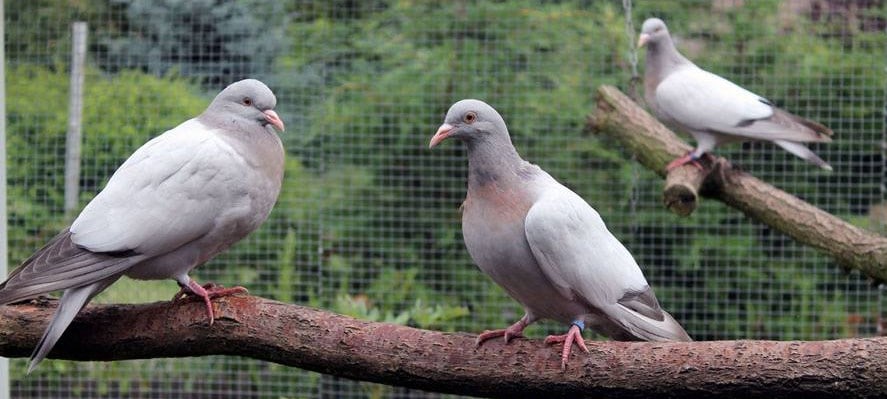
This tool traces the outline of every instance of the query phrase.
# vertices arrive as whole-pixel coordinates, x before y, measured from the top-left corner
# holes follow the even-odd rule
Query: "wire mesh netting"
[[[472,265],[461,239],[459,206],[465,194],[466,160],[464,147],[450,142],[430,152],[427,143],[451,103],[463,98],[485,99],[503,115],[518,150],[589,201],[636,257],[661,302],[695,339],[819,339],[878,335],[882,315],[880,290],[856,272],[845,272],[829,258],[714,200],[704,200],[693,216],[682,220],[661,206],[661,180],[632,160],[617,143],[585,131],[586,116],[593,108],[595,87],[612,83],[631,93],[633,35],[647,16],[666,20],[681,52],[702,67],[734,81],[797,114],[822,122],[835,131],[835,142],[813,147],[836,170],[826,173],[769,144],[736,144],[716,150],[749,172],[859,226],[882,232],[887,209],[883,203],[887,38],[887,2],[875,0],[691,1],[305,1],[288,2],[188,0],[83,2],[37,1],[5,3],[10,266],[18,264],[71,221],[62,208],[72,22],[89,22],[80,188],[81,206],[94,196],[124,159],[148,139],[199,113],[224,85],[248,76],[263,80],[277,93],[279,113],[289,128],[282,136],[289,152],[284,187],[272,216],[256,233],[192,273],[197,280],[247,286],[253,294],[374,320],[438,330],[476,332],[508,325],[523,315],[520,307]],[[12,397],[217,398],[232,397],[432,397],[436,394],[346,380],[235,356],[114,362],[47,361],[28,376],[24,359],[12,360]],[[103,303],[166,301],[179,289],[173,281],[136,282],[123,279],[95,300]],[[526,330],[533,339],[564,330],[564,326],[546,321]]]

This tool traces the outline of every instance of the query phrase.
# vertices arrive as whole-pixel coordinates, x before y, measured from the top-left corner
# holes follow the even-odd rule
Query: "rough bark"
[[[733,167],[724,158],[703,157],[703,169],[688,164],[672,171],[667,177],[664,200],[669,209],[681,215],[689,215],[695,207],[699,195],[719,200],[743,212],[751,218],[766,224],[798,241],[827,253],[843,267],[857,269],[878,282],[887,281],[887,238],[854,226],[802,200]],[[601,86],[598,91],[596,109],[589,119],[589,129],[614,137],[646,167],[662,176],[666,176],[665,164],[692,149],[664,126],[617,89],[611,86]]]
[[[710,174],[705,172],[712,169],[710,161],[706,158],[700,162],[704,169],[701,170],[691,165],[686,165],[675,169],[666,175],[666,183],[663,192],[663,202],[670,211],[681,216],[689,216],[696,208],[698,204],[698,199],[706,178]]]
[[[670,398],[718,397],[722,398],[803,396],[809,398],[841,396],[862,398],[883,396],[887,389],[887,339],[880,338],[809,342],[735,341],[668,343],[589,342],[589,355],[576,350],[565,373],[560,370],[559,348],[544,345],[540,339],[512,341],[508,346],[496,339],[476,350],[473,335],[436,332],[389,324],[368,322],[317,310],[249,296],[233,296],[215,300],[217,322],[209,327],[201,302],[189,300],[138,305],[92,305],[80,314],[49,357],[76,360],[111,360],[216,355],[244,356],[348,378],[442,392],[495,397],[569,397]],[[0,355],[8,357],[29,356],[56,305],[55,301],[41,301],[0,308]]]

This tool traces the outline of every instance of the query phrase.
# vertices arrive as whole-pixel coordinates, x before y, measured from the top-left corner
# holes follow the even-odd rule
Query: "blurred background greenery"
[[[700,66],[724,76],[794,112],[826,124],[836,132],[835,142],[814,148],[836,171],[825,173],[770,145],[738,144],[718,151],[754,174],[861,227],[883,232],[885,104],[887,97],[887,2],[875,0],[731,0],[633,1],[629,26],[623,1],[337,1],[37,0],[5,4],[10,265],[20,262],[68,223],[62,210],[71,21],[87,20],[90,34],[84,111],[81,204],[87,203],[129,153],[150,138],[200,112],[224,85],[247,76],[262,79],[278,94],[278,111],[289,128],[283,136],[288,152],[286,179],[277,207],[261,229],[227,253],[195,270],[196,279],[248,287],[253,294],[370,319],[439,330],[476,332],[506,326],[521,316],[521,309],[472,265],[461,240],[459,206],[465,194],[465,148],[452,142],[429,152],[427,144],[451,103],[468,97],[486,100],[503,114],[518,150],[588,200],[635,255],[662,303],[695,339],[823,339],[880,334],[883,294],[857,273],[846,273],[826,257],[719,203],[706,200],[692,217],[680,220],[660,205],[661,181],[634,161],[615,143],[584,130],[597,85],[612,84],[632,93],[632,40],[644,18],[656,16],[667,21],[681,51]],[[101,363],[47,362],[27,378],[23,360],[12,361],[13,397],[369,397],[425,397],[437,395],[339,379],[244,359],[214,357]],[[97,299],[103,302],[142,302],[168,299],[178,289],[172,281],[138,282],[123,280]],[[561,331],[565,326],[545,322],[527,330],[530,338]]]

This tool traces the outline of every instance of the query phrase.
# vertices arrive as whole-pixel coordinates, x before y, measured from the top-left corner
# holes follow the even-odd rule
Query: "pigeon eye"
[[[471,124],[472,123],[477,119],[477,116],[475,112],[468,112],[464,117],[464,122]]]
[[[253,102],[249,97],[245,97],[242,101],[242,104],[246,106],[252,106]]]

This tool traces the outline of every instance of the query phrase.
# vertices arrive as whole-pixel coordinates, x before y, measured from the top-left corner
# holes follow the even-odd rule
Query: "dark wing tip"
[[[812,136],[810,140],[792,140],[795,141],[830,142],[833,132],[831,129],[820,123],[791,113],[777,107],[774,107],[774,113],[770,119],[775,122],[789,127],[792,123],[803,126],[803,128],[809,129]]]
[[[8,278],[0,285],[0,304],[6,304],[28,299],[52,292],[81,286],[119,274],[145,258],[133,251],[123,251],[112,253],[95,253],[82,248],[72,242],[69,230],[65,229],[37,251],[10,274]]]

